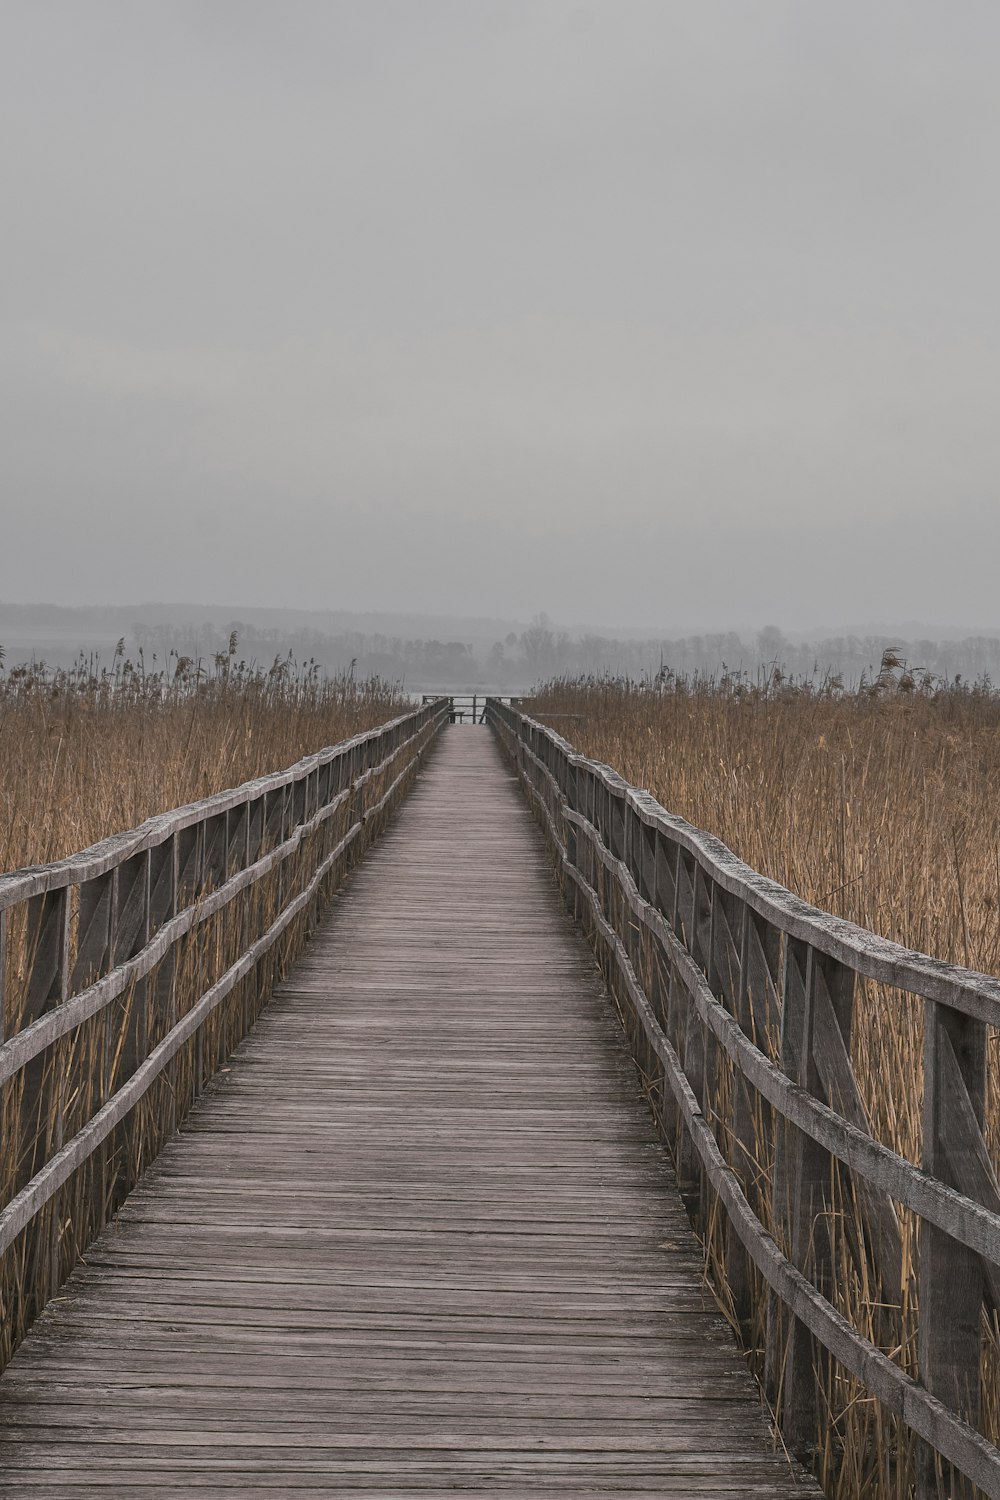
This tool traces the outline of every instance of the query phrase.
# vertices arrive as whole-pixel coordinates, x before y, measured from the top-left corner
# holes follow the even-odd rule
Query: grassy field
[[[87,662],[72,671],[49,672],[19,666],[0,673],[0,762],[6,769],[0,788],[0,872],[59,858],[158,813],[287,766],[303,756],[385,721],[413,707],[396,689],[376,681],[324,678],[315,669],[282,662],[267,672],[250,671],[235,661],[235,640],[230,653],[217,657],[207,677],[182,656],[169,673],[145,674],[119,656],[106,672]]]
[[[1000,973],[1000,695],[986,686],[915,684],[890,660],[877,682],[861,693],[735,680],[641,684],[597,680],[551,683],[524,706],[587,755],[610,765],[631,783],[648,788],[669,811],[718,836],[749,864],[813,903],[908,946],[991,973]],[[855,997],[851,1060],[875,1135],[915,1164],[921,1163],[923,1003],[889,988],[863,982]],[[829,1494],[902,1500],[910,1491],[911,1441],[861,1388],[839,1376],[827,1386],[828,1413],[816,1464]],[[849,1191],[836,1217],[837,1261],[834,1301],[859,1329],[917,1375],[919,1237],[913,1216],[900,1210],[904,1272],[897,1292],[880,1293],[859,1270],[849,1246],[863,1241]],[[1000,1330],[995,1312],[982,1319],[983,1429],[996,1441],[1000,1431]],[[1000,1047],[993,1031],[988,1037],[987,1134],[995,1163],[1000,1157]],[[718,1224],[710,1227],[705,1250],[724,1306],[724,1242]],[[757,1160],[764,1182],[774,1169],[768,1129],[759,1126]],[[762,1296],[750,1343],[751,1360],[760,1370],[765,1333]],[[887,1336],[880,1294],[898,1308]],[[781,1225],[768,1224],[780,1242]]]

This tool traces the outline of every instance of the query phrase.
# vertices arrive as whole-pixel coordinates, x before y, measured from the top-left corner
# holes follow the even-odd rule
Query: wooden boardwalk
[[[280,1496],[573,1496],[787,1496],[819,1493],[772,1448],[749,1374],[702,1287],[698,1251],[587,949],[566,918],[538,834],[486,728],[450,728],[391,829],[360,866],[300,964],[238,1053],[33,1331],[0,1382],[0,1494],[7,1500],[60,1500],[102,1494],[145,1497]]]

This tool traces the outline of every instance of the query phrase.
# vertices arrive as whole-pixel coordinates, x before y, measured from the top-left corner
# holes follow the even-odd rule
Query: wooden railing
[[[1000,1307],[1000,1189],[983,1133],[987,1029],[1000,1025],[1000,981],[913,953],[808,905],[739,861],[722,843],[699,831],[517,709],[490,700],[487,719],[517,769],[550,842],[567,899],[590,933],[622,1017],[650,1100],[674,1151],[679,1183],[712,1254],[720,1294],[751,1348],[789,1446],[826,1467],[884,1465],[892,1494],[1000,1496],[1000,1452],[984,1433],[980,1397],[983,1325]],[[852,1061],[852,1031],[867,1023],[863,1007],[873,997],[923,1012],[923,1139],[919,1166],[876,1137]],[[848,1454],[846,1409],[859,1404],[888,1422],[880,1454]],[[921,1089],[916,1077],[882,1079],[883,1090]]]
[[[450,713],[450,722],[462,724],[480,725],[486,722],[487,695],[476,692],[457,692],[449,695]],[[435,700],[429,695],[424,695],[424,704]],[[501,697],[499,701],[511,701],[506,697]]]
[[[55,1290],[248,1028],[350,862],[370,843],[414,774],[422,754],[449,714],[443,699],[273,774],[158,817],[69,858],[0,877],[0,1121],[3,1133],[0,1223],[1,1364],[9,1357],[34,1315]]]

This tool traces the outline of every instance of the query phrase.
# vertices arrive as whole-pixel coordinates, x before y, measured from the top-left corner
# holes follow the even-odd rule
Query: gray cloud
[[[0,258],[0,597],[102,601],[160,597],[320,607],[426,609],[671,626],[902,618],[996,626],[1000,353],[997,52],[1000,12],[990,4],[609,1],[407,0],[73,4],[10,0],[0,10],[0,158],[5,222]]]

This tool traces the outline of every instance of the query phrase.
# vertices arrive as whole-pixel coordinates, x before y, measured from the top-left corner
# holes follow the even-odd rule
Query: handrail
[[[806,1456],[816,1452],[830,1386],[822,1349],[920,1439],[912,1463],[918,1496],[937,1496],[961,1473],[989,1496],[1000,1496],[1000,1451],[979,1428],[980,1320],[983,1301],[1000,1309],[1000,1190],[983,1134],[986,1024],[1000,1023],[1000,981],[911,952],[808,905],[739,861],[720,841],[675,817],[608,767],[582,756],[552,729],[492,699],[486,717],[516,769],[553,849],[564,891],[595,943],[664,1131],[674,1146],[680,1183],[714,1252],[716,1266],[743,1330],[765,1327],[764,1379],[788,1444]],[[849,1056],[859,978],[906,991],[925,1000],[923,1164],[917,1167],[874,1138]],[[903,1310],[914,1298],[903,1259],[897,1204],[919,1219],[919,1380],[898,1362]],[[873,1326],[862,1332],[837,1304],[836,1256],[850,1252],[881,1306]],[[856,1222],[836,1233],[850,1202],[857,1203]]]
[[[472,725],[486,724],[486,715],[487,695],[477,689],[466,692],[453,692],[448,695],[450,707],[450,722],[464,723],[467,715]],[[424,703],[433,701],[428,695],[424,695]],[[500,701],[510,701],[508,697]]]
[[[275,980],[307,937],[319,909],[354,859],[376,836],[448,715],[448,699],[439,699],[276,772],[164,814],[67,858],[0,877],[0,1022],[0,1104],[5,1150],[0,1169],[0,1296],[9,1312],[0,1344],[0,1365],[9,1356],[32,1319],[109,1217],[212,1074],[253,1023]]]
[[[308,777],[311,773],[362,748],[411,722],[415,716],[412,712],[302,758],[284,770],[265,775],[150,818],[133,829],[106,838],[63,859],[0,874],[0,909],[7,908],[38,893],[93,879],[134,854],[159,845],[176,832]],[[423,706],[438,707],[442,699],[428,699]]]
[[[582,756],[557,732],[514,710],[525,723],[542,732],[565,757],[570,767],[585,766],[615,798],[621,798],[648,828],[657,829],[696,857],[706,873],[725,890],[741,898],[762,917],[788,935],[808,943],[867,978],[949,1006],[975,1018],[1000,1026],[1000,978],[943,961],[896,943],[812,905],[740,860],[722,841],[668,811],[646,791],[629,785],[609,766]]]

